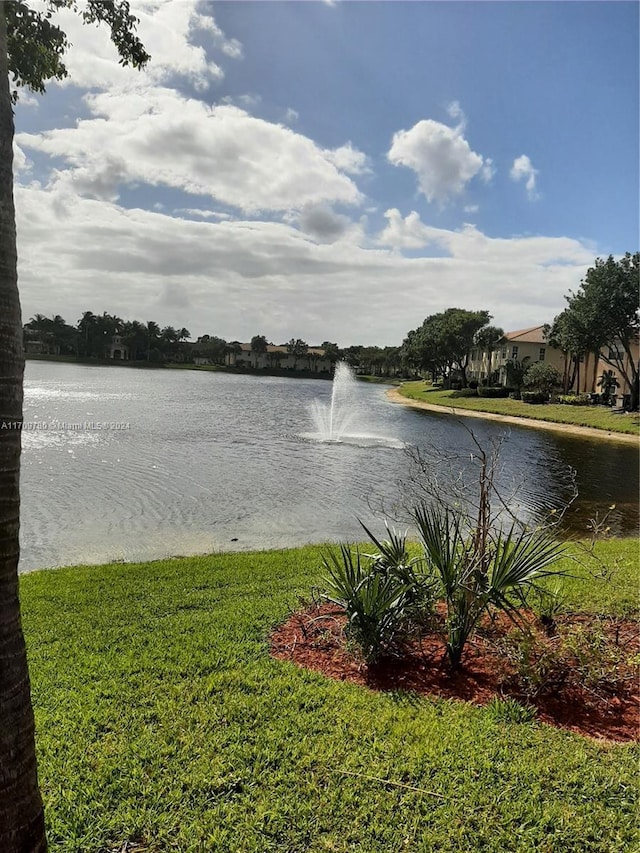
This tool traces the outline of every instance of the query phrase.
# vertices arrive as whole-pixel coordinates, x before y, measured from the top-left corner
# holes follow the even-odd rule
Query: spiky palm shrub
[[[361,554],[359,550],[353,551],[346,545],[341,545],[339,551],[330,551],[324,558],[324,564],[329,576],[325,579],[327,590],[324,598],[344,608],[347,619],[346,636],[358,646],[366,663],[375,663],[383,653],[391,651],[404,622],[410,601],[410,585],[393,572],[385,571],[375,556]]]
[[[405,590],[405,602],[404,615],[409,622],[422,625],[430,622],[436,600],[437,586],[431,573],[427,571],[424,559],[421,555],[411,556],[407,547],[407,531],[400,533],[385,522],[388,538],[378,539],[361,521],[360,523],[366,534],[378,550],[374,553],[366,555],[371,561],[371,571],[380,573],[384,576],[395,578]]]
[[[537,589],[539,580],[549,575],[560,574],[551,567],[563,553],[564,547],[550,536],[549,532],[541,529],[526,530],[515,524],[506,530],[498,529],[484,530],[484,535],[479,537],[479,528],[469,530],[461,513],[455,513],[447,507],[421,505],[414,510],[414,518],[423,546],[427,569],[437,581],[446,606],[445,638],[447,654],[452,668],[459,669],[465,645],[476,629],[482,616],[493,609],[507,613],[514,621],[518,621],[518,611],[526,602],[526,596],[533,589]]]

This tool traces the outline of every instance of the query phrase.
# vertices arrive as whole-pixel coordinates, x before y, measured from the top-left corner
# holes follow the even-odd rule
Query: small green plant
[[[495,697],[487,704],[486,709],[490,717],[496,722],[519,723],[530,723],[536,718],[536,711],[535,707],[528,705],[524,705],[511,697],[503,698]]]
[[[407,532],[400,534],[385,522],[389,539],[378,539],[361,521],[360,523],[369,538],[378,551],[367,556],[371,561],[371,570],[380,573],[385,577],[392,576],[406,590],[405,615],[408,620],[416,624],[430,623],[438,590],[436,582],[430,573],[426,571],[425,562],[422,556],[411,557],[407,548]]]
[[[522,402],[530,404],[546,404],[549,400],[549,394],[543,391],[524,391],[520,393]]]
[[[331,551],[322,559],[329,575],[325,580],[327,588],[325,599],[343,608],[347,617],[346,638],[358,646],[366,663],[374,663],[385,652],[391,651],[402,625],[409,602],[409,586],[393,573],[382,570],[382,565],[367,555],[362,555],[356,548],[355,555],[347,545],[341,545],[339,551]]]
[[[556,403],[573,406],[587,406],[591,405],[591,398],[589,394],[584,394],[559,394],[555,399]]]
[[[504,386],[488,386],[484,387],[480,386],[477,390],[478,396],[485,398],[507,398],[510,392],[509,387]]]
[[[608,634],[602,621],[597,620],[555,632],[553,637],[536,635],[533,631],[514,631],[500,643],[502,651],[515,668],[518,687],[521,693],[530,699],[556,692],[565,685],[574,684],[582,689],[586,688],[594,697],[611,695],[630,674],[623,672],[630,662],[625,655],[624,647]]]
[[[610,641],[601,623],[595,622],[594,624],[577,627],[566,636],[565,644],[568,655],[575,660],[575,671],[580,681],[592,690],[596,691],[605,690],[616,682],[615,673],[617,668],[624,656],[621,647]]]
[[[562,577],[557,577],[553,583],[545,586],[540,586],[536,588],[530,601],[531,606],[538,615],[542,624],[547,629],[554,629],[556,617],[565,609],[567,598],[566,590]]]
[[[415,510],[414,517],[424,549],[426,563],[438,582],[447,610],[445,626],[447,655],[453,668],[459,668],[465,645],[476,629],[483,615],[493,609],[505,612],[517,623],[519,608],[525,603],[527,594],[538,587],[538,582],[546,576],[559,574],[552,567],[562,554],[564,548],[544,530],[519,530],[515,523],[506,531],[489,528],[482,519],[482,507],[479,524],[470,530],[466,528],[464,516],[442,507],[422,505]]]
[[[519,689],[528,699],[534,699],[541,695],[558,690],[567,680],[570,674],[563,648],[558,638],[545,638],[545,642],[541,642],[534,634],[527,630],[521,630],[512,633],[500,643],[502,654],[513,664],[516,674],[516,678]]]

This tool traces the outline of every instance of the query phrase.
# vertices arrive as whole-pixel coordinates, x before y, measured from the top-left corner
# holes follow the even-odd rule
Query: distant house
[[[563,373],[565,369],[566,356],[562,351],[550,345],[546,339],[544,324],[524,329],[506,333],[496,344],[492,352],[478,348],[472,350],[467,371],[468,377],[479,381],[488,380],[492,376],[497,376],[498,384],[507,385],[506,362],[517,361],[526,367],[536,362],[547,362]]]
[[[262,353],[253,351],[250,343],[241,343],[239,352],[229,352],[226,357],[226,365],[231,366],[246,367],[254,369],[280,369],[313,372],[311,373],[327,374],[331,373],[332,365],[331,361],[325,357],[325,350],[319,347],[309,347],[303,355],[295,356],[288,352],[287,345],[279,345],[267,344],[266,352]]]
[[[24,344],[25,354],[30,355],[60,355],[60,346],[54,342],[48,335],[44,335],[37,330],[24,327]]]
[[[108,358],[115,360],[129,360],[129,347],[125,344],[123,342],[121,335],[116,334],[112,336],[111,342],[106,346],[106,354]]]
[[[480,381],[492,379],[503,386],[507,384],[506,362],[511,361],[519,361],[525,368],[536,362],[546,362],[556,368],[565,378],[571,375],[572,365],[570,355],[550,345],[545,336],[545,326],[541,325],[506,333],[497,343],[491,352],[476,347],[471,351],[467,374],[468,378]],[[611,370],[619,385],[619,394],[623,395],[631,392],[628,384],[619,370],[604,360],[603,355],[613,360],[617,357],[622,361],[629,376],[629,358],[620,344],[617,348],[608,346],[600,354],[595,362],[593,352],[579,357],[578,368],[575,373],[574,391],[581,393],[599,393],[598,379],[606,371]],[[637,339],[631,346],[632,357],[637,365],[640,358],[640,343]]]

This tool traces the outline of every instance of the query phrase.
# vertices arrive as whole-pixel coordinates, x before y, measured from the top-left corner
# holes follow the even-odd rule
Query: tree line
[[[232,354],[238,362],[243,352],[241,342],[210,334],[200,335],[194,343],[190,341],[191,334],[187,328],[162,327],[155,321],[127,321],[106,311],[101,314],[85,311],[75,326],[67,323],[62,316],[47,317],[37,313],[24,325],[25,343],[36,340],[58,354],[86,358],[102,359],[108,357],[114,336],[118,335],[123,345],[128,348],[131,360],[156,362],[173,361],[192,362],[197,358],[209,359],[213,364],[225,365]],[[257,334],[252,337],[250,343],[252,353],[265,356],[269,366],[277,370],[287,354],[303,362],[311,369],[318,356],[315,350],[324,350],[324,357],[332,364],[343,360],[359,371],[379,376],[390,376],[405,372],[411,368],[402,347],[357,345],[341,348],[333,341],[324,341],[316,348],[300,338],[293,338],[281,345],[286,352],[269,352],[268,348],[274,344],[263,335]]]
[[[171,326],[161,327],[155,322],[124,321],[120,317],[104,312],[98,315],[86,310],[75,326],[70,325],[59,315],[50,318],[38,313],[25,324],[25,341],[35,338],[50,347],[55,347],[60,354],[86,358],[105,358],[114,336],[119,334],[123,344],[129,348],[133,360],[161,361],[183,350],[181,345],[192,336],[187,328],[176,329]]]

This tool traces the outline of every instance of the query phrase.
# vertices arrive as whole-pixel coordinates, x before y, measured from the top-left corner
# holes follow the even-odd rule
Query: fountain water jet
[[[309,408],[316,432],[304,434],[305,438],[326,443],[346,443],[362,445],[379,445],[395,447],[402,447],[403,443],[395,439],[385,437],[371,432],[365,419],[367,414],[360,409],[357,381],[351,368],[344,362],[339,362],[336,366],[332,387],[331,399],[328,403],[315,399]]]

